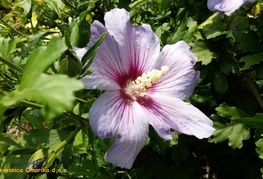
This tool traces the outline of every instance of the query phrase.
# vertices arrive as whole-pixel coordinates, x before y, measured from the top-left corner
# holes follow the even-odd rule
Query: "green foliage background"
[[[263,102],[262,98],[263,90],[263,17],[261,11],[263,7],[263,2],[259,0],[255,3],[244,6],[230,16],[218,13],[211,13],[206,6],[206,0],[195,1],[190,0],[68,0],[0,0],[0,6],[0,168],[0,179],[27,178],[102,178],[121,178],[156,179],[165,178],[188,179],[204,178],[233,179],[257,179],[262,178],[263,166]],[[151,129],[147,143],[135,161],[133,169],[129,170],[122,169],[104,161],[103,157],[113,140],[102,141],[93,134],[88,124],[88,110],[102,91],[83,89],[83,84],[79,82],[78,78],[85,74],[88,67],[77,58],[72,49],[72,45],[82,47],[86,45],[89,40],[90,34],[89,30],[91,23],[95,20],[103,21],[104,13],[115,7],[124,8],[130,12],[133,24],[138,26],[142,23],[150,24],[160,39],[162,46],[184,40],[189,44],[198,58],[196,69],[201,70],[201,76],[198,86],[189,101],[213,120],[216,130],[210,139],[199,140],[193,137],[175,133],[173,141],[164,141]],[[43,157],[46,161],[40,165],[56,172],[28,173],[26,170],[29,165],[37,165]],[[90,64],[103,37],[89,51],[84,58]],[[23,172],[10,172],[3,169],[23,169]]]

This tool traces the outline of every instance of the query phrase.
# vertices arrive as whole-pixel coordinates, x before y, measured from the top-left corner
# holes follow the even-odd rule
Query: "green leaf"
[[[234,59],[234,55],[232,54],[226,54],[228,55],[224,56],[224,60],[220,60],[219,65],[220,72],[222,72],[224,74],[234,73],[234,74],[239,72],[239,66],[237,65],[235,60]]]
[[[1,0],[0,3],[0,5],[7,9],[9,8],[10,4],[10,0]]]
[[[60,10],[58,9],[63,9],[64,7],[64,3],[60,0],[48,0],[50,1],[46,1],[46,5],[57,14],[59,15],[60,14]]]
[[[212,39],[224,34],[226,34],[226,23],[225,26],[221,27],[223,26],[218,26],[220,27],[216,26],[208,27],[207,26],[204,28],[204,32],[207,39]]]
[[[23,116],[24,114],[24,116],[27,120],[33,127],[38,129],[42,129],[44,128],[43,123],[43,121],[41,120],[43,120],[39,110],[35,109],[33,110],[28,110],[24,111]]]
[[[18,3],[22,6],[23,10],[24,8],[24,13],[27,14],[28,14],[31,8],[32,0],[23,0]]]
[[[213,134],[214,137],[211,139],[209,139],[209,142],[218,143],[222,142],[226,140],[229,140],[228,145],[232,147],[233,149],[240,148],[238,149],[242,148],[243,144],[243,140],[246,140],[250,138],[250,132],[249,128],[245,127],[243,124],[234,122],[230,124],[223,124],[216,122],[215,121],[214,126],[216,129],[216,130]]]
[[[32,130],[25,135],[18,139],[18,142],[23,143],[24,146],[29,146],[33,148],[39,148],[40,146],[44,148],[53,148],[58,145],[69,135],[71,131],[69,130],[64,130],[50,129],[52,130],[44,129],[35,129],[33,130]]]
[[[10,59],[10,58],[12,54],[16,49],[16,46],[19,41],[19,38],[6,38],[0,37],[0,56],[6,59]]]
[[[215,53],[210,50],[205,42],[201,41],[197,41],[195,42],[190,44],[190,46],[193,48],[191,49],[193,53],[197,56],[198,60],[199,61],[203,64],[201,65],[208,65],[211,61],[217,57]]]
[[[261,54],[255,54],[251,55],[248,55],[241,58],[240,57],[240,62],[243,62],[244,64],[240,69],[241,71],[244,70],[250,69],[251,66],[258,64],[263,61],[263,55]]]
[[[82,65],[79,59],[78,59],[70,50],[66,51],[62,54],[66,57],[59,62],[59,67],[58,72],[64,74],[65,74],[71,77],[79,77],[81,75],[82,71]]]
[[[168,32],[170,29],[171,28],[169,23],[163,23],[163,24],[156,28],[155,33],[160,39],[164,33],[164,32]]]
[[[171,37],[168,38],[168,43],[174,43],[180,40],[190,41],[193,36],[192,35],[195,31],[197,28],[197,23],[193,18],[185,16],[186,17],[181,17],[184,18],[180,21],[178,21],[178,24],[176,26],[177,28]]]
[[[224,94],[228,88],[228,86],[227,82],[225,78],[225,75],[221,73],[218,69],[215,69],[214,71],[214,75],[213,82],[215,90],[220,94]]]
[[[80,130],[75,137],[73,144],[73,145],[78,152],[80,154],[87,153],[88,143],[88,136],[81,130]]]
[[[260,39],[255,32],[251,31],[247,32],[248,31],[244,31],[241,29],[237,28],[232,31],[232,35],[237,45],[239,50],[246,52],[262,52],[263,48],[262,45],[262,41],[261,43]],[[254,43],[251,43],[252,42]]]
[[[83,84],[79,81],[75,79],[68,77],[64,75],[50,75],[42,74],[37,80],[25,89],[21,89],[10,94],[2,98],[2,103],[6,106],[10,106],[22,100],[35,100],[43,105],[41,111],[44,116],[49,119],[53,118],[57,115],[61,113],[65,110],[70,110],[72,107],[74,99],[74,92],[79,90],[83,88]]]
[[[72,49],[72,45],[70,39],[70,33],[69,35],[68,31],[65,30],[64,34],[65,42],[65,43],[69,49]]]
[[[209,17],[201,24],[198,26],[198,29],[203,29],[205,26],[210,25],[214,23],[214,21],[218,21],[219,17],[221,20],[222,16],[219,12],[216,12]]]
[[[2,104],[1,105],[2,98],[0,95],[0,126],[4,120],[4,115],[3,117],[5,110],[6,112],[7,107]]]
[[[240,109],[236,107],[231,107],[225,104],[220,104],[222,105],[218,105],[220,106],[216,108],[217,114],[222,117],[231,119],[243,117],[248,117],[249,115],[247,113]]]
[[[207,39],[210,39],[215,38],[223,34],[226,34],[227,28],[227,24],[223,22],[223,20],[224,16],[221,14],[215,13],[206,21],[204,22],[207,22],[203,27],[201,26],[203,30],[203,34],[205,35]],[[200,30],[200,25],[199,28]]]
[[[245,124],[247,126],[252,128],[263,129],[263,120],[262,122],[263,117],[263,113],[257,113],[255,116],[251,117],[239,117],[234,119],[235,122],[237,122]]]
[[[30,42],[30,46],[34,47],[38,44],[36,43],[39,43],[40,39],[42,39],[47,36],[52,34],[55,32],[48,32],[42,31],[44,32],[38,32],[37,34],[29,35],[28,38],[28,42]]]
[[[256,149],[257,154],[258,152],[259,158],[263,159],[263,139],[260,139],[255,143],[257,148]]]
[[[37,165],[41,165],[36,168],[47,168],[51,167],[56,158],[57,157],[55,152],[51,149],[47,148],[43,148],[38,150],[30,157],[30,158],[28,162],[28,168],[32,168],[34,169],[35,162],[40,163]],[[40,162],[38,161],[43,160]]]
[[[195,93],[190,97],[191,103],[194,103],[205,106],[209,106],[209,107],[214,105],[215,103],[211,96],[207,95],[200,94],[196,93]]]
[[[18,169],[21,171],[19,172],[6,172],[0,173],[0,178],[2,179],[6,179],[21,178],[25,178],[27,177],[27,173],[26,173],[25,169],[27,165],[27,162],[30,156],[31,155],[22,154],[24,155],[7,155],[2,158],[1,159],[2,163],[1,169]],[[2,174],[3,177],[1,178],[1,174]]]
[[[108,33],[103,33],[100,37],[92,47],[90,47],[86,53],[84,55],[81,60],[82,62],[83,68],[83,72],[84,72],[82,76],[85,76],[87,72],[87,70],[91,64],[101,43],[102,43],[107,34]]]
[[[214,126],[216,130],[213,135],[215,136],[209,141],[211,142],[218,143],[227,140],[229,140],[228,145],[235,149],[238,148],[242,148],[243,144],[242,141],[250,138],[250,129],[243,124],[242,123],[238,123],[234,120],[241,117],[245,117],[249,116],[248,114],[236,107],[232,107],[228,106],[225,104],[221,104],[220,106],[216,108],[217,114],[222,117],[224,118],[231,119],[231,123],[229,124],[223,124],[219,122],[214,122]]]
[[[85,26],[81,24],[81,21],[80,24],[76,24],[73,28],[71,33],[70,40],[74,46],[80,47],[84,47],[87,43],[89,39],[90,35],[89,31],[84,29],[86,29],[86,27],[83,27]]]
[[[55,60],[59,58],[61,54],[65,51],[67,47],[61,38],[57,37],[55,37],[49,42],[47,46],[45,46],[37,48],[29,58],[24,72],[21,81],[21,85],[19,86],[19,90],[22,90],[31,86],[37,81],[42,72],[44,72]]]
[[[263,80],[257,80],[255,81],[259,88],[262,88],[263,86]]]
[[[20,148],[23,147],[17,143],[13,140],[6,136],[1,133],[0,134],[0,144],[3,144],[13,146]]]
[[[30,158],[28,162],[31,163],[29,162],[33,162],[40,159],[47,158],[48,158],[49,155],[53,153],[53,151],[51,149],[47,148],[43,148],[38,150],[30,157]]]
[[[143,5],[143,4],[147,3],[147,0],[139,0],[135,1],[128,6],[132,9],[136,9]]]
[[[184,40],[189,41],[193,36],[192,34],[196,31],[197,27],[197,20],[196,22],[193,18],[189,17],[187,20],[187,27],[188,29],[184,36]]]

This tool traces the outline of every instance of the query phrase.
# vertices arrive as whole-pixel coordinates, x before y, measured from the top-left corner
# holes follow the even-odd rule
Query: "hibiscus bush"
[[[153,179],[165,178],[188,179],[204,178],[225,179],[262,179],[263,169],[263,30],[262,0],[213,0],[184,0],[48,0],[1,0],[0,6],[0,178],[10,179],[17,178],[102,178],[134,178]]]

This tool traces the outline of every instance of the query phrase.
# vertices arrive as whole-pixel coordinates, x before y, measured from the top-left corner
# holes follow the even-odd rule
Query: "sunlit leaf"
[[[217,57],[215,53],[210,50],[209,49],[206,43],[202,41],[197,41],[195,42],[190,44],[192,48],[193,53],[197,56],[198,60],[199,61],[203,64],[201,65],[206,65],[210,63],[211,61]]]
[[[213,135],[213,138],[209,140],[210,142],[217,143],[224,142],[222,141],[228,140],[228,145],[232,147],[234,149],[238,148],[242,148],[243,144],[243,141],[249,139],[250,137],[250,132],[249,128],[240,123],[222,124],[216,122],[215,124],[214,122],[214,128],[215,126],[216,130]]]
[[[192,34],[194,33],[197,28],[197,22],[192,18],[190,18],[186,16],[176,25],[176,29],[174,33],[172,33],[172,36],[168,38],[168,42],[171,43],[176,43],[178,41],[182,40],[182,39],[188,42],[189,41],[193,38]]]
[[[246,140],[250,138],[250,130],[248,127],[241,123],[235,122],[235,119],[238,118],[250,116],[248,114],[236,107],[232,107],[225,104],[221,104],[220,106],[216,108],[217,114],[222,117],[225,118],[231,119],[231,120],[230,124],[224,124],[219,122],[215,122],[213,126],[217,129],[216,130],[213,135],[214,137],[209,141],[211,142],[218,143],[226,140],[230,141],[228,143],[231,147],[235,149],[238,148],[242,148],[243,144],[243,140]]]
[[[222,105],[218,105],[220,106],[216,108],[217,113],[219,116],[231,119],[243,117],[248,117],[249,115],[247,113],[240,109],[234,106],[229,106],[225,104],[220,104]]]
[[[41,39],[49,35],[55,33],[53,32],[48,32],[42,31],[44,32],[39,32],[39,33],[28,36],[28,41],[29,41],[31,46],[35,46],[38,42],[39,44],[40,39]]]
[[[31,8],[32,0],[23,0],[18,3],[22,6],[23,10],[24,8],[24,13],[27,14],[28,14]]]
[[[75,147],[79,154],[87,153],[88,145],[88,139],[87,135],[82,131],[84,130],[80,130],[75,137],[73,144],[74,148]]]
[[[48,7],[54,11],[59,15],[60,13],[60,9],[63,9],[64,5],[64,3],[60,0],[48,0],[50,1],[46,1]]]
[[[188,18],[187,21],[187,27],[188,29],[184,36],[184,40],[189,41],[192,37],[193,39],[193,33],[196,31],[197,27],[197,22],[192,18]]]
[[[255,143],[257,148],[256,149],[257,154],[258,152],[259,158],[263,159],[263,139],[260,139]]]
[[[16,46],[19,41],[19,38],[6,38],[0,37],[0,56],[6,59],[10,59],[10,58],[12,54],[16,49]]]
[[[74,97],[74,92],[83,88],[83,84],[79,81],[75,79],[70,78],[64,75],[53,75],[55,76],[50,75],[42,74],[38,79],[31,84],[32,86],[23,89],[18,91],[16,91],[7,96],[2,99],[4,105],[9,106],[14,104],[19,101],[27,99],[28,100],[35,100],[43,105],[41,111],[44,116],[49,119],[54,118],[58,114],[62,113],[65,110],[69,110],[72,108]]]
[[[67,47],[61,38],[53,38],[48,44],[47,46],[40,47],[35,50],[28,60],[25,71],[24,72],[22,77],[21,84],[19,87],[19,90],[22,90],[31,86],[37,81],[42,72],[44,72],[55,60],[59,58],[61,54],[65,51]]]
[[[212,39],[224,34],[226,34],[227,30],[227,25],[224,21],[223,23],[223,15],[216,12],[211,16],[204,22],[199,26],[199,29],[203,29],[203,33],[206,37],[208,39]]]
[[[142,5],[148,1],[146,0],[139,0],[137,1],[136,1],[130,4],[129,7],[132,9],[136,8]]]
[[[197,28],[202,29],[206,26],[210,25],[214,23],[214,21],[218,21],[220,19],[221,20],[222,19],[222,15],[218,12],[216,12],[210,16],[200,25],[199,26],[199,27]]]

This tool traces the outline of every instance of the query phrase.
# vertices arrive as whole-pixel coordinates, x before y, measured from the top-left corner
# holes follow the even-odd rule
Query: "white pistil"
[[[163,66],[162,65],[161,70],[158,70],[154,69],[146,73],[144,73],[140,76],[135,79],[130,85],[130,90],[128,90],[134,94],[137,94],[142,92],[146,92],[148,88],[149,88],[154,84],[158,82],[163,76],[169,72],[169,67],[167,66]]]

